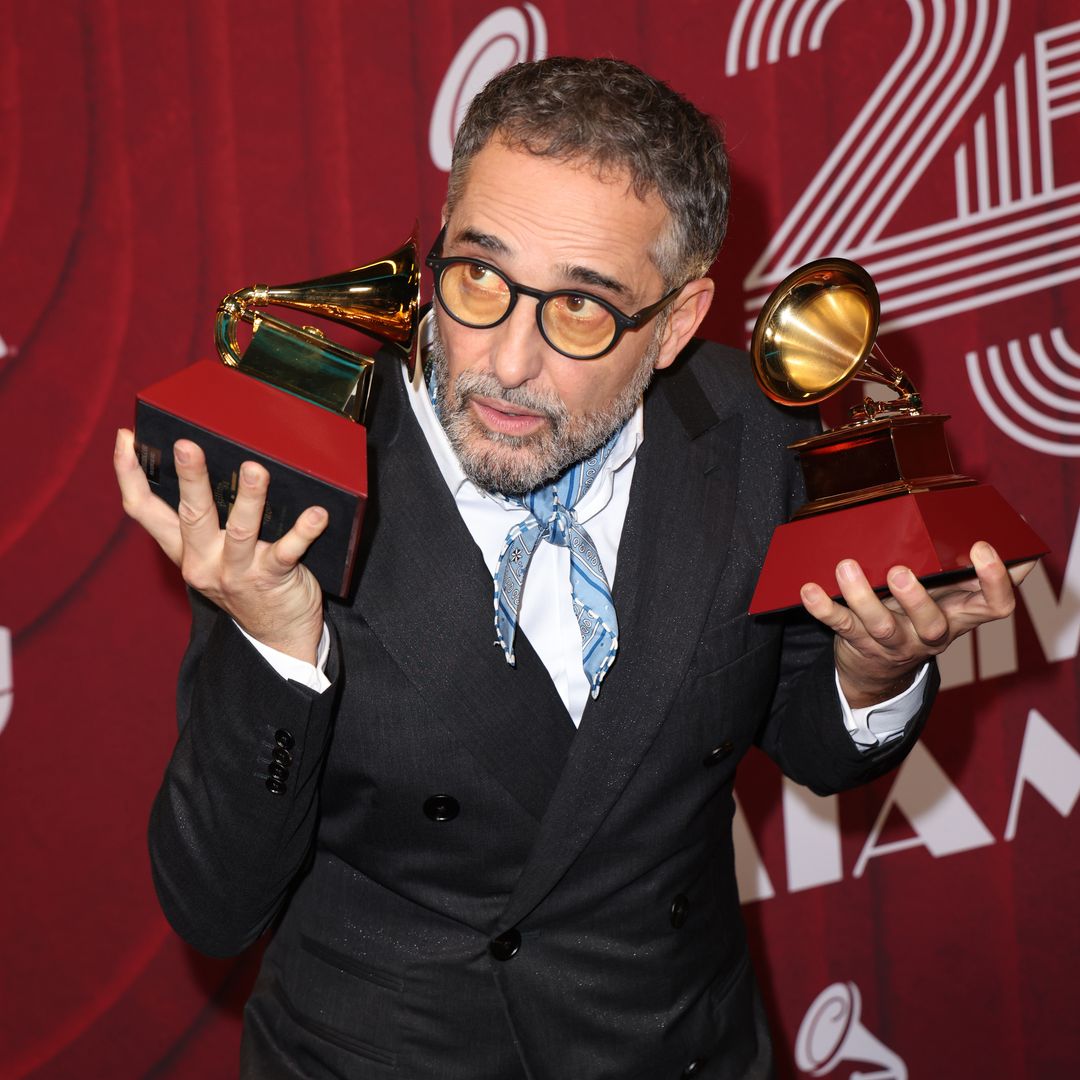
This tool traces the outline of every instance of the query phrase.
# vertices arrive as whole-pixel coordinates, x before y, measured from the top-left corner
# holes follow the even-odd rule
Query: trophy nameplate
[[[921,398],[906,375],[887,361],[875,344],[880,304],[874,283],[861,267],[845,259],[825,259],[804,265],[780,283],[767,300],[755,327],[751,347],[755,375],[764,394],[780,404],[799,406],[822,402],[854,379],[888,386],[897,396],[881,402],[868,397],[850,411],[849,423],[790,445],[798,455],[808,501],[796,511],[791,522],[776,528],[748,611],[753,615],[799,606],[801,585],[813,581],[835,595],[836,565],[846,557],[857,560],[874,589],[885,590],[888,570],[904,564],[923,581],[971,569],[969,550],[978,539],[988,541],[1008,565],[1046,554],[1047,545],[992,487],[955,472],[944,432],[946,415],[923,412]]]
[[[180,438],[191,439],[203,449],[220,523],[223,528],[236,493],[240,465],[249,459],[265,466],[271,476],[259,539],[273,542],[285,533],[308,506],[321,505],[329,514],[328,526],[309,548],[303,560],[326,594],[342,598],[349,592],[367,493],[366,410],[374,359],[329,340],[323,331],[311,326],[296,326],[268,315],[262,308],[270,304],[298,310],[356,329],[393,347],[412,370],[416,355],[419,296],[419,266],[415,234],[397,251],[375,262],[344,273],[281,287],[254,286],[224,298],[217,311],[215,338],[221,362],[200,361],[137,394],[134,448],[153,491],[176,509],[179,501],[179,484],[173,459],[173,443]],[[241,351],[237,331],[241,323],[251,327],[250,343]]]

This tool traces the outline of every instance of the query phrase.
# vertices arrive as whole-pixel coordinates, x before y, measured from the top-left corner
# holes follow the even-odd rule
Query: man
[[[273,546],[256,541],[268,477],[259,466],[245,466],[226,531],[219,530],[201,451],[188,441],[175,447],[182,494],[179,516],[151,496],[123,431],[115,460],[126,508],[159,542],[196,592],[194,630],[179,682],[180,738],[153,811],[150,838],[156,884],[166,913],[182,936],[210,954],[235,954],[277,922],[245,1020],[245,1075],[563,1080],[767,1077],[772,1059],[738,910],[730,829],[735,763],[757,741],[793,778],[828,792],[876,777],[902,759],[921,727],[937,679],[929,660],[959,634],[1013,607],[1007,570],[985,544],[973,549],[977,577],[932,598],[904,567],[890,573],[891,600],[882,603],[851,561],[837,568],[844,605],[808,583],[801,620],[751,620],[744,614],[771,531],[801,500],[787,443],[807,433],[808,417],[769,404],[753,385],[744,356],[691,340],[714,294],[707,272],[723,235],[728,185],[723,147],[711,123],[675,93],[620,61],[558,58],[512,68],[481,91],[459,131],[442,233],[429,260],[437,283],[428,382],[384,361],[369,435],[375,469],[359,581],[352,604],[326,605],[300,558],[325,525],[326,513],[313,507]]]

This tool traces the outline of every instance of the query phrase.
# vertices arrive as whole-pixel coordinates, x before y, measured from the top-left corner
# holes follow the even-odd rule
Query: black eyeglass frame
[[[492,329],[506,320],[515,308],[519,294],[536,300],[536,323],[543,340],[555,351],[569,359],[587,361],[599,359],[611,352],[618,344],[626,330],[636,330],[645,325],[663,310],[685,286],[686,282],[672,289],[656,302],[628,316],[606,300],[589,292],[576,289],[563,289],[547,292],[519,284],[508,277],[505,272],[484,260],[468,256],[443,257],[435,253],[441,251],[447,228],[444,224],[424,262],[433,271],[435,292],[444,311],[459,324],[475,329]],[[584,356],[569,353],[555,344],[549,337],[543,322],[543,309],[549,301],[559,297],[578,297],[598,304],[612,316],[616,327],[612,340],[599,352]],[[456,315],[443,299],[441,280],[445,270],[455,263],[481,267],[493,273],[503,281],[508,288],[510,299],[505,311],[496,321],[484,324],[471,323]]]

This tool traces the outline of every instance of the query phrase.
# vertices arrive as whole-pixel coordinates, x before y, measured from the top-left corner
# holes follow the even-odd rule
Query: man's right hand
[[[269,481],[267,470],[255,462],[245,462],[241,467],[236,496],[225,529],[221,529],[202,450],[190,440],[178,440],[173,449],[180,492],[178,512],[153,493],[135,455],[133,432],[119,429],[113,460],[125,512],[145,529],[179,568],[186,583],[226,611],[251,637],[286,654],[314,664],[323,625],[322,591],[313,576],[299,561],[326,526],[329,517],[323,507],[306,508],[291,529],[272,544],[258,539]]]

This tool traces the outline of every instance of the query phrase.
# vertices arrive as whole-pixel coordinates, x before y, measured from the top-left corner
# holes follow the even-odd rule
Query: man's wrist
[[[260,644],[267,649],[306,664],[318,666],[318,655],[320,644],[325,633],[325,623],[320,611],[317,621],[313,621],[310,626],[294,631],[290,636],[283,638],[275,637],[260,631],[254,627],[247,626],[240,620],[233,617],[237,625],[249,639]]]
[[[260,654],[283,679],[301,683],[320,693],[330,686],[330,681],[324,672],[329,653],[329,632],[325,621],[321,628],[321,633],[313,664],[276,649],[254,638],[238,623],[235,624],[240,631]]]
[[[852,709],[860,709],[869,708],[899,696],[910,687],[919,673],[925,666],[925,662],[920,662],[892,676],[879,679],[869,679],[865,677],[853,677],[837,659],[837,673],[841,692]]]
[[[924,701],[926,680],[930,665],[926,662],[915,674],[908,687],[895,697],[864,707],[852,707],[842,690],[839,670],[835,674],[837,691],[844,719],[844,725],[855,744],[864,752],[887,743],[903,735],[909,723],[918,713]]]

